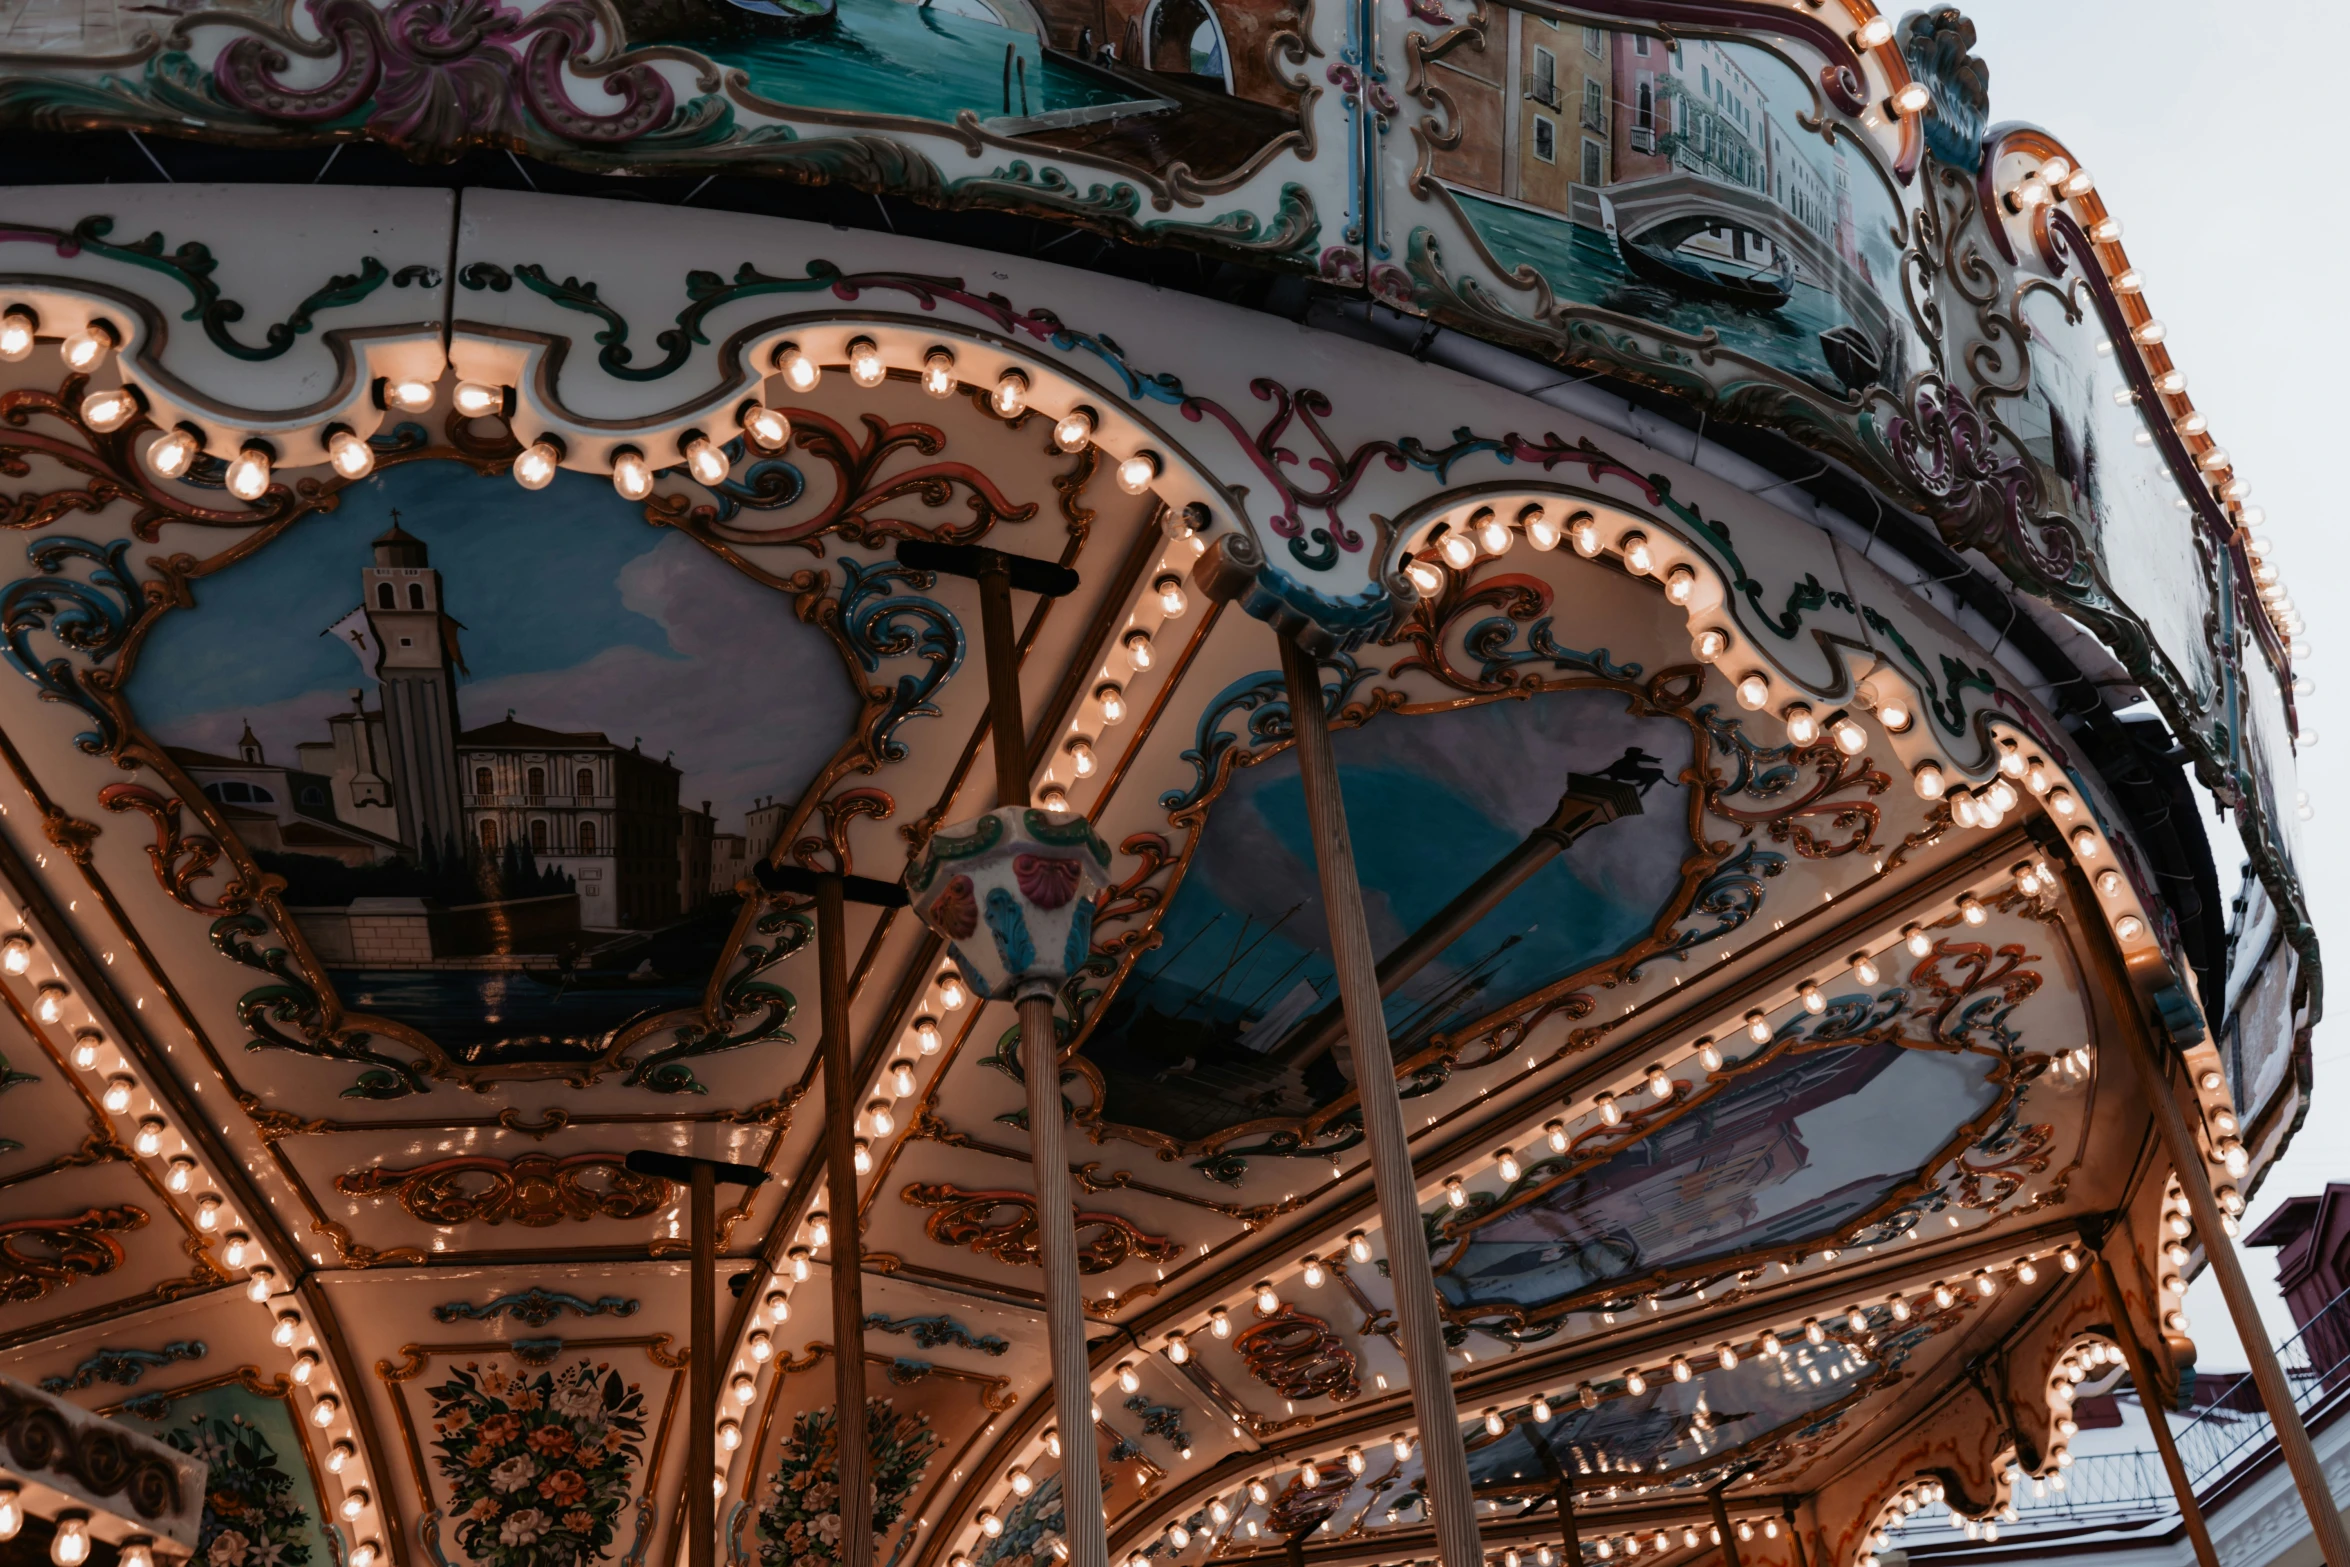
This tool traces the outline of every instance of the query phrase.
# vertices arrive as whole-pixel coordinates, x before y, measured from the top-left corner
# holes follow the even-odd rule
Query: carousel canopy
[[[2182,1284],[2301,1118],[2319,976],[2294,862],[2295,614],[2088,176],[2046,132],[1988,125],[1984,73],[1954,12],[1890,22],[1859,1],[1343,7],[805,3],[18,7],[0,104],[39,155],[0,196],[0,657],[0,1095],[0,1342],[18,1423],[80,1409],[205,1496],[200,1522],[95,1528],[97,1567],[193,1552],[211,1567],[562,1567],[680,1561],[701,1487],[728,1562],[811,1567],[849,1559],[835,1472],[843,1356],[862,1369],[878,1557],[908,1567],[1030,1567],[1084,1532],[1060,1477],[1084,1443],[1116,1563],[1398,1564],[1444,1557],[1433,1501],[1464,1454],[1477,1546],[1493,1558],[1860,1564],[1914,1516],[1994,1526],[2015,1487],[2066,1467],[2073,1384],[2133,1344],[2169,1398],[2195,1361]],[[1034,1116],[1058,1108],[1092,1430],[1057,1417]],[[717,1160],[715,1408],[689,1366],[693,1185],[680,1159]],[[48,1542],[104,1477],[49,1491],[11,1423],[0,1451]],[[1398,1109],[1405,1191],[1383,1204],[1381,1116]],[[1055,1082],[1021,1046],[1020,997],[1059,1049]],[[1360,901],[1330,893],[1338,804]],[[97,183],[134,150],[180,182]],[[1382,1012],[1393,1082],[1357,1036]]]

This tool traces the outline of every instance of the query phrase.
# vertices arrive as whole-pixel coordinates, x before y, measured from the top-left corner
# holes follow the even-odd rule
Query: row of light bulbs
[[[2304,621],[2284,588],[2267,538],[2244,537],[2256,595],[2289,655],[2298,662],[2311,652]],[[2088,173],[2058,155],[2024,172],[2003,198],[2008,211],[2027,217],[2040,207],[2087,196],[2095,187]],[[2231,454],[2224,448],[2212,443],[2194,457],[2198,469],[2221,503],[2231,509],[2240,536],[2265,522],[2264,509],[2247,503],[2251,484],[2235,472]],[[2208,436],[2208,418],[2188,404],[2183,412],[2160,411],[2182,438],[2190,440]],[[2102,213],[2086,221],[2085,232],[2098,243],[2117,247],[2123,232],[2120,219]],[[2175,366],[2159,371],[2147,366],[2156,393],[2184,401],[2187,379]],[[2150,315],[2130,330],[2130,339],[2141,351],[2151,349],[2167,340],[2166,324]],[[2144,291],[2142,271],[2125,263],[2107,271],[2116,293],[2135,297]],[[2114,401],[2125,408],[2139,401],[2135,390],[2126,386],[2115,389]],[[2151,442],[2151,434],[2140,432],[2140,443]]]
[[[97,433],[113,433],[148,411],[149,400],[139,386],[128,381],[87,391],[78,410],[82,422]],[[256,437],[243,441],[226,461],[223,483],[238,500],[257,501],[271,485],[278,454],[272,443]],[[143,453],[150,470],[163,479],[183,479],[206,452],[206,436],[195,425],[183,423],[158,432]],[[96,372],[122,345],[122,332],[105,318],[92,318],[60,341],[60,356],[71,371],[86,375]],[[708,487],[725,482],[734,462],[719,439],[696,427],[675,436],[676,455],[694,479]],[[783,451],[794,431],[786,413],[752,398],[736,407],[732,422],[749,445],[765,451]],[[337,422],[321,432],[330,465],[345,480],[364,479],[376,466],[375,447],[348,424]],[[539,490],[551,483],[568,453],[564,441],[552,432],[535,437],[514,460],[511,474],[524,489]],[[614,447],[609,459],[610,480],[621,497],[638,502],[651,495],[657,470],[641,446]],[[513,388],[460,379],[450,391],[451,408],[467,420],[512,415]],[[437,384],[414,375],[379,379],[375,399],[389,413],[422,414],[438,402]],[[28,305],[12,304],[0,311],[0,362],[28,358],[38,341],[39,317]],[[771,365],[794,394],[806,395],[820,382],[824,370],[799,344],[785,341],[774,352]],[[1052,438],[1063,451],[1082,451],[1097,437],[1100,415],[1089,405],[1076,402],[1054,417]],[[887,379],[891,368],[878,341],[860,335],[847,345],[848,375],[857,386],[871,388]],[[1128,494],[1147,494],[1164,470],[1164,458],[1143,446],[1116,460],[1115,479]],[[1007,420],[1029,411],[1032,382],[1025,371],[1007,367],[988,391],[988,407]],[[943,399],[958,392],[954,352],[942,344],[925,350],[916,379],[926,392]]]
[[[758,1374],[777,1354],[773,1330],[790,1320],[790,1285],[780,1281],[769,1288],[749,1317],[743,1348],[730,1367],[725,1389],[735,1411],[721,1407],[716,1419],[718,1468],[713,1480],[715,1494],[723,1499],[728,1485],[731,1456],[741,1449],[745,1436],[737,1413],[755,1398]],[[918,1088],[916,1059],[904,1055],[888,1063],[861,1113],[853,1150],[856,1174],[869,1174],[874,1166],[873,1145],[897,1129],[893,1101],[914,1095]],[[905,1043],[921,1058],[937,1056],[944,1044],[942,1015],[960,1010],[970,999],[970,992],[955,968],[942,968],[905,1032]],[[791,1285],[810,1279],[814,1253],[832,1244],[832,1216],[827,1208],[810,1208],[787,1250],[784,1270]]]
[[[21,927],[0,937],[0,974],[33,984],[33,1015],[44,1025],[64,1027],[71,1012],[79,1009],[84,1020],[73,1027],[68,1057],[74,1068],[97,1082],[99,1104],[107,1114],[131,1121],[131,1147],[138,1158],[163,1161],[162,1185],[177,1199],[197,1189],[203,1169],[186,1139],[175,1132],[152,1095],[146,1094],[126,1054],[111,1044],[87,1008],[77,1008],[74,993],[54,964],[49,978],[30,980],[41,952],[31,932]],[[330,1380],[319,1377],[325,1360],[316,1333],[292,1295],[275,1293],[276,1271],[217,1190],[206,1189],[193,1196],[194,1226],[205,1240],[219,1240],[223,1265],[246,1271],[246,1298],[272,1311],[271,1343],[290,1356],[290,1380],[310,1393],[309,1421],[321,1432],[332,1432],[342,1417],[342,1403]],[[325,1465],[342,1483],[338,1513],[355,1532],[363,1531],[374,1500],[364,1474],[349,1468],[359,1449],[348,1431],[332,1439]],[[88,1554],[85,1513],[80,1534],[70,1534],[61,1513],[53,1558],[62,1567],[78,1567]],[[373,1567],[382,1550],[379,1540],[368,1536],[351,1550],[348,1567]],[[0,1506],[0,1541],[12,1537],[23,1518],[13,1496]]]
[[[1121,724],[1133,709],[1129,688],[1156,663],[1156,640],[1170,623],[1186,616],[1191,604],[1185,574],[1206,548],[1206,540],[1178,513],[1168,509],[1161,519],[1170,544],[1155,568],[1146,573],[1148,585],[1115,638],[1115,650],[1095,674],[1090,696],[1070,719],[1060,752],[1040,779],[1035,796],[1042,809],[1062,815],[1073,810],[1069,792],[1101,774],[1100,738],[1102,731]],[[1064,767],[1070,776],[1065,783],[1061,775]],[[1123,672],[1113,661],[1123,659]]]

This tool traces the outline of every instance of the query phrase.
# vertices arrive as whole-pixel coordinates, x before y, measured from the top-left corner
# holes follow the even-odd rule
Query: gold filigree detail
[[[337,1176],[335,1188],[351,1196],[392,1196],[413,1218],[435,1225],[516,1223],[533,1229],[600,1218],[627,1220],[644,1218],[672,1200],[671,1182],[626,1171],[622,1155],[593,1153],[560,1157],[535,1152],[510,1160],[487,1156],[447,1158],[405,1170],[378,1167]]]

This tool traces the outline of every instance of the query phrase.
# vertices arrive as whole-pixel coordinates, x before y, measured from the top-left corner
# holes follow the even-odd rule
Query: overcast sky
[[[1990,74],[1992,121],[2025,120],[2047,128],[2076,153],[2125,227],[2125,242],[2196,404],[2253,485],[2289,588],[2310,624],[2313,655],[2302,668],[2318,686],[2301,719],[2325,743],[2304,753],[2301,776],[2318,814],[2303,826],[2301,871],[2316,925],[2331,954],[2350,954],[2350,793],[2342,788],[2350,758],[2350,612],[2338,583],[2350,550],[2325,465],[2346,443],[2333,418],[2338,394],[2322,367],[2343,361],[2350,331],[2333,293],[2343,280],[2343,218],[2331,198],[2330,164],[2318,156],[2336,133],[2340,108],[2331,91],[2290,89],[2277,72],[2286,59],[2336,60],[2350,49],[2350,6],[2296,0],[2243,12],[2165,0],[1966,0]],[[2316,1098],[2289,1154],[2270,1173],[2248,1216],[2256,1224],[2285,1199],[2349,1177],[2350,1032],[2330,1019],[2315,1030]],[[2245,1364],[2209,1271],[2191,1288],[2188,1309],[2204,1370]],[[2257,1248],[2241,1254],[2281,1339],[2293,1327],[2275,1292],[2275,1252]],[[2350,1018],[2350,990],[2335,989],[2334,1011]],[[2335,963],[2336,986],[2350,986],[2350,969]]]

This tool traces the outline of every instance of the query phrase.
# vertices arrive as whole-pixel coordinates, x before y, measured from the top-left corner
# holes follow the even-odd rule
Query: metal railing
[[[2033,1481],[2020,1485],[2014,1498],[2021,1524],[2153,1520],[2176,1512],[2175,1498],[2157,1452],[2146,1449],[2081,1457],[2063,1471],[2064,1490],[2043,1486],[2044,1494],[2032,1496]],[[2248,1371],[2210,1389],[2198,1388],[2199,1413],[2172,1431],[2194,1493],[2206,1499],[2233,1474],[2266,1457],[2275,1445],[2274,1424]],[[2296,1408],[2304,1418],[2350,1393],[2350,1290],[2338,1295],[2277,1350]],[[2148,1409],[2148,1418],[2165,1418],[2161,1411]]]
[[[1546,76],[1529,71],[1522,78],[1523,93],[1525,98],[1555,111],[1562,107],[1561,91],[1555,76]]]

